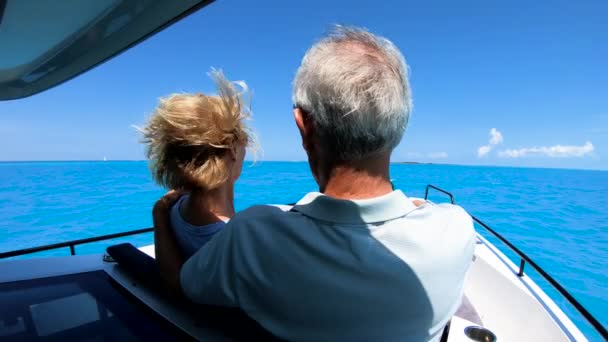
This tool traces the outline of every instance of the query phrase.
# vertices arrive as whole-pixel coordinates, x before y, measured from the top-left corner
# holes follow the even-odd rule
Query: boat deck
[[[465,286],[463,303],[452,320],[448,341],[471,341],[464,333],[466,327],[481,326],[490,330],[502,341],[524,341],[528,340],[557,341],[587,341],[582,333],[545,293],[526,275],[518,276],[518,268],[490,243],[479,235],[474,258]],[[157,314],[169,321],[189,335],[197,339],[214,340],[232,339],[239,336],[230,335],[230,326],[217,330],[198,315],[193,315],[192,310],[170,303],[166,298],[135,279],[116,263],[103,261],[103,256],[99,254],[77,256],[3,261],[0,265],[0,285],[12,282],[102,270],[123,288]],[[262,334],[255,323],[248,322],[245,317],[241,324],[248,325],[248,329],[237,329],[244,333]],[[139,248],[145,253],[154,257],[154,245]],[[0,336],[6,335],[8,328],[0,324]],[[231,323],[235,316],[231,312]],[[0,293],[7,294],[3,289]]]

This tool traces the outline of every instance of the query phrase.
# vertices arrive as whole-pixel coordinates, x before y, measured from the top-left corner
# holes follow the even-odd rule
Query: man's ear
[[[308,147],[312,141],[311,142],[311,138],[313,131],[313,127],[308,113],[304,112],[300,108],[296,107],[293,112],[295,121],[302,138],[303,146],[308,151]]]

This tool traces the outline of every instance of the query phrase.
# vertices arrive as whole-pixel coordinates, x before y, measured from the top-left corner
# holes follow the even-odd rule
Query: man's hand
[[[415,206],[418,207],[422,206],[422,205],[426,204],[426,201],[422,200],[414,200],[412,201]]]
[[[153,208],[154,235],[156,260],[163,278],[170,294],[176,299],[181,297],[180,272],[182,266],[185,261],[178,246],[172,231],[171,232],[170,213],[171,208],[183,193],[173,190],[170,191],[157,201]]]
[[[167,193],[156,202],[153,208],[153,223],[155,230],[160,229],[164,229],[168,230],[170,227],[170,209],[175,203],[183,194],[183,192],[174,190],[171,190]]]

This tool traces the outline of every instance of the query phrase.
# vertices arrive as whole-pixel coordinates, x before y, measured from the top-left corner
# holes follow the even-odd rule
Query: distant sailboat
[[[107,159],[104,155],[103,160],[103,161],[107,161]]]

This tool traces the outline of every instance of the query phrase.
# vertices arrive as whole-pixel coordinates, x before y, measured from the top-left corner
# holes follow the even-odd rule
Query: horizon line
[[[514,168],[535,169],[567,170],[584,171],[601,171],[606,172],[608,169],[581,168],[563,167],[539,166],[526,166],[498,165],[481,165],[469,164],[447,163],[428,162],[408,161],[393,161],[389,164],[396,164],[416,166],[419,165],[447,166],[478,167]],[[105,160],[93,159],[84,159],[62,160],[56,159],[58,160],[0,160],[0,164],[17,163],[67,163],[90,162],[96,162],[100,163],[109,162],[147,162],[147,159],[109,159]],[[302,163],[307,163],[307,160],[260,160],[254,161],[245,159],[245,162],[257,163],[270,162]]]

